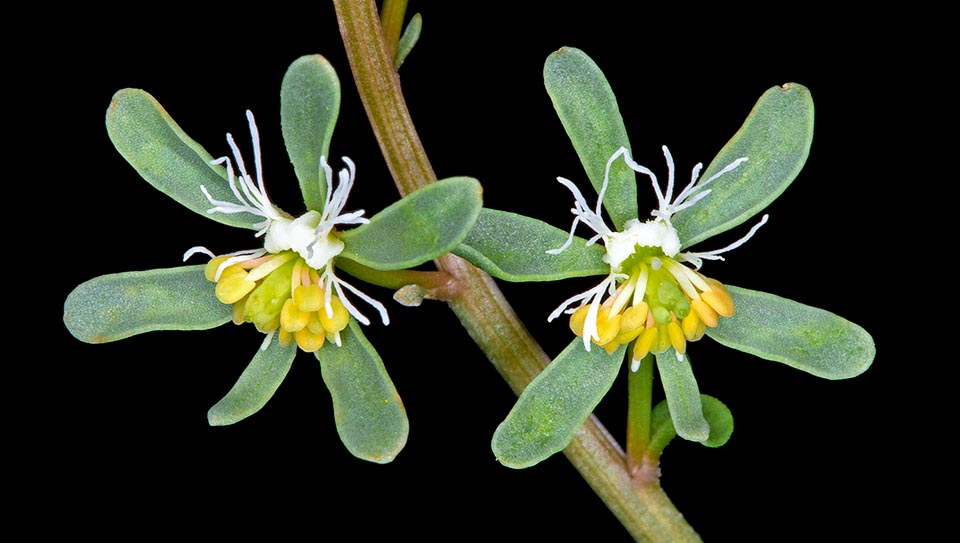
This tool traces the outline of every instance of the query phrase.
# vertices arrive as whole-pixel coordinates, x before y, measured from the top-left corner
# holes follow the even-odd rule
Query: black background
[[[499,466],[488,441],[516,398],[445,306],[434,301],[414,310],[392,303],[389,291],[368,286],[365,290],[388,304],[393,323],[364,330],[385,361],[411,419],[410,441],[392,465],[375,465],[353,458],[339,442],[318,363],[302,352],[276,395],[260,413],[232,427],[210,428],[204,414],[232,385],[263,338],[250,326],[148,334],[105,345],[87,345],[72,338],[60,322],[64,297],[79,283],[104,273],[175,266],[186,248],[203,244],[218,253],[253,247],[249,232],[231,229],[191,213],[146,184],[112,147],[103,125],[104,112],[115,90],[139,86],[154,95],[186,132],[216,157],[227,153],[225,132],[248,144],[244,110],[252,109],[260,127],[267,187],[277,205],[297,214],[303,210],[279,130],[279,85],[287,65],[302,54],[323,53],[341,77],[343,98],[330,153],[358,163],[357,183],[346,208],[375,213],[398,197],[354,87],[331,5],[323,1],[310,8],[219,11],[198,6],[57,13],[95,22],[42,29],[48,52],[26,63],[28,114],[40,132],[29,139],[45,184],[25,182],[18,187],[49,208],[42,215],[58,232],[31,257],[44,282],[33,355],[18,361],[31,375],[10,385],[29,396],[17,406],[19,502],[30,517],[59,519],[35,529],[121,537],[155,534],[249,535],[262,530],[326,540],[495,538],[502,541],[563,539],[588,530],[595,541],[629,541],[630,536],[561,454],[522,472]],[[707,541],[840,540],[892,532],[898,476],[903,384],[892,355],[902,334],[883,333],[896,310],[886,294],[890,223],[898,219],[896,140],[889,124],[902,115],[895,98],[906,78],[897,33],[876,25],[784,7],[777,12],[661,13],[597,1],[571,9],[531,2],[521,13],[497,3],[412,2],[424,18],[424,35],[400,71],[407,102],[438,177],[468,175],[482,180],[486,205],[538,217],[564,229],[570,225],[570,194],[554,180],[563,175],[586,187],[586,177],[542,87],[542,61],[559,46],[579,46],[599,64],[617,95],[637,161],[665,173],[659,146],[669,144],[680,173],[709,160],[738,128],[758,97],[769,87],[793,80],[810,88],[816,107],[816,134],[807,164],[793,185],[767,209],[772,218],[747,245],[704,267],[705,274],[729,283],[774,293],[838,313],[873,332],[879,353],[872,368],[853,380],[827,381],[702,340],[690,347],[701,390],[727,403],[737,426],[728,445],[714,450],[678,439],[664,451],[662,484],[678,508]],[[557,304],[594,281],[501,285],[517,312],[552,356],[571,340],[565,323],[545,321]],[[626,377],[617,381],[596,412],[617,439],[624,437]],[[707,243],[714,249],[744,234],[743,227]],[[641,209],[654,199],[641,185]]]

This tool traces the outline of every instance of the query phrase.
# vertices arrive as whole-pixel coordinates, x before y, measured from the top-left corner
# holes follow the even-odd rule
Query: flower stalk
[[[404,195],[437,180],[408,111],[385,37],[375,2],[371,0],[334,0],[340,31],[357,88],[385,160],[399,190]],[[669,500],[656,479],[640,485],[631,477],[623,450],[594,416],[590,416],[577,436],[563,452],[635,539],[647,541],[700,541],[699,537]],[[451,275],[459,283],[458,294],[449,301],[450,306],[470,335],[518,395],[526,386],[551,360],[529,334],[492,279],[485,273],[455,255],[446,255],[434,260],[439,269]]]

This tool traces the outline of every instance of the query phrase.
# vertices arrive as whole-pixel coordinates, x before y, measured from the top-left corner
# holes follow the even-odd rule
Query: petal
[[[495,431],[492,441],[492,449],[498,461],[511,468],[524,468],[532,466],[567,447],[587,418],[607,392],[619,373],[624,357],[625,347],[621,346],[611,355],[601,348],[595,348],[588,352],[584,349],[581,338],[577,337],[524,389],[514,407]]]
[[[731,317],[721,319],[718,327],[707,330],[707,335],[724,345],[770,360],[780,362],[826,379],[843,379],[859,375],[871,365],[875,355],[875,347],[872,337],[861,327],[830,312],[770,294],[726,285],[735,302],[736,313]]]
[[[183,131],[151,95],[139,89],[122,89],[115,94],[106,115],[106,124],[109,137],[119,152],[151,185],[191,210],[226,225],[254,229],[254,224],[262,222],[264,218],[245,212],[227,214],[206,212],[213,206],[201,190],[201,186],[205,187],[213,199],[224,201],[235,201],[224,168],[210,163],[213,157]]]
[[[386,370],[380,357],[362,333],[358,324],[351,319],[350,325],[340,333],[342,345],[338,347],[330,342],[315,353],[321,365],[322,377],[331,394],[338,433],[343,443],[351,453],[359,458],[378,463],[387,463],[393,460],[404,446],[408,438],[409,425],[403,404]]]
[[[482,206],[482,188],[477,180],[467,177],[454,177],[432,183],[407,195],[371,218],[369,223],[344,232],[339,236],[345,245],[341,256],[377,270],[393,270],[413,267],[449,252],[463,240],[476,220]]]
[[[572,244],[558,254],[547,254],[547,250],[560,247],[568,240],[568,233],[536,219],[508,212],[483,208],[474,226],[463,241],[453,252],[497,278],[509,281],[549,281],[574,277],[609,274],[610,266],[602,260],[605,252],[600,244],[586,246],[586,240],[575,237]]]
[[[688,440],[699,442],[706,442],[710,435],[710,426],[705,417],[697,381],[693,374],[689,356],[685,355],[683,360],[678,360],[675,351],[671,348],[656,357],[658,368],[672,421],[678,435]]]
[[[544,80],[547,92],[592,184],[599,193],[603,184],[607,160],[623,146],[629,151],[630,145],[615,96],[601,70],[583,51],[570,47],[564,47],[549,56],[544,65]],[[625,221],[638,217],[636,178],[634,172],[621,160],[617,160],[611,167],[608,186],[604,195],[603,202],[617,230],[621,229]]]
[[[220,302],[214,295],[215,286],[205,278],[203,265],[103,275],[82,283],[69,294],[65,302],[63,320],[68,329],[76,338],[89,343],[102,343],[122,339],[136,334],[158,330],[197,330],[213,328],[231,320],[231,306]]]
[[[798,175],[807,158],[813,135],[814,108],[809,89],[795,83],[789,83],[781,87],[773,87],[762,95],[740,129],[721,150],[700,177],[703,182],[742,156],[749,160],[719,177],[708,186],[713,190],[698,203],[675,214],[672,221],[686,247],[737,226],[761,211],[781,194]]]
[[[212,426],[220,426],[233,424],[259,411],[271,398],[288,373],[297,352],[296,343],[286,347],[279,346],[279,334],[275,334],[266,350],[258,349],[253,358],[229,392],[207,412],[208,423]]]
[[[281,86],[281,128],[288,155],[294,167],[307,208],[322,212],[327,188],[324,171],[320,166],[320,157],[328,157],[330,140],[338,116],[340,103],[340,83],[335,71],[328,61],[321,55],[306,55],[294,61],[285,73]]]

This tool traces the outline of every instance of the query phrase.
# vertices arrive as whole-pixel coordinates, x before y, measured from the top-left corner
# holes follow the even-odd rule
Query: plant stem
[[[651,437],[652,397],[653,371],[655,363],[655,358],[651,353],[643,358],[637,371],[628,371],[628,404],[626,448],[627,470],[638,483],[643,483],[658,477],[657,471],[659,463],[657,455],[649,455],[649,448]]]
[[[357,88],[382,152],[400,193],[404,195],[436,179],[409,114],[383,33],[374,0],[334,0],[340,31]],[[595,417],[591,416],[564,453],[636,540],[670,542],[701,541],[672,504],[656,480],[640,485],[630,477],[623,451]],[[460,283],[459,294],[448,303],[470,335],[517,394],[550,362],[549,357],[529,334],[492,279],[486,274],[454,255],[446,255],[436,260],[436,265]]]

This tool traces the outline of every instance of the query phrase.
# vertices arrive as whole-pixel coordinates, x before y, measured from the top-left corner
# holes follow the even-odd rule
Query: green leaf
[[[208,423],[212,426],[230,425],[240,421],[259,411],[271,398],[286,376],[297,353],[297,347],[295,343],[286,347],[279,346],[279,334],[275,334],[266,350],[258,349],[252,360],[228,393],[207,412]]]
[[[813,135],[814,109],[809,89],[795,83],[789,83],[781,87],[773,87],[762,95],[742,126],[701,175],[701,181],[706,180],[739,158],[747,157],[748,161],[719,177],[709,185],[713,191],[697,204],[675,214],[672,221],[686,247],[737,226],[757,214],[780,195],[798,175],[807,158]]]
[[[492,441],[492,449],[498,461],[511,468],[524,468],[532,466],[567,447],[581,426],[610,388],[618,374],[623,361],[625,348],[621,346],[612,355],[596,345],[587,353],[581,338],[577,337],[521,393],[516,404],[495,432]]]
[[[683,360],[678,360],[674,350],[671,348],[656,357],[660,376],[673,423],[678,435],[688,440],[700,442],[706,441],[710,434],[710,427],[704,415],[698,384],[692,370],[689,355],[684,355]]]
[[[477,180],[469,177],[453,177],[429,184],[407,195],[371,218],[369,223],[344,232],[339,236],[345,245],[341,256],[377,270],[393,270],[413,267],[449,252],[463,240],[476,220],[482,206],[482,188]]]
[[[602,260],[606,250],[599,243],[586,247],[586,240],[576,237],[572,244],[559,254],[547,254],[547,250],[559,248],[568,240],[568,233],[536,219],[508,212],[483,208],[473,227],[462,242],[453,252],[468,260],[494,277],[509,281],[549,281],[573,277],[608,274],[610,267]]]
[[[329,62],[321,55],[307,55],[299,58],[292,63],[285,74],[281,86],[281,128],[287,151],[298,179],[305,204],[310,209],[323,212],[327,187],[324,172],[320,165],[320,158],[325,156],[330,163],[328,152],[333,130],[338,116],[340,101],[340,83],[335,71]]]
[[[362,333],[358,324],[351,318],[349,327],[341,332],[342,345],[338,347],[331,342],[324,345],[316,354],[321,366],[322,376],[331,394],[338,433],[343,443],[351,453],[359,458],[378,463],[387,463],[393,460],[407,442],[409,425],[403,404],[387,373],[380,357]]]
[[[719,400],[709,395],[701,394],[700,397],[704,416],[709,426],[709,438],[700,443],[708,447],[715,448],[724,445],[732,435],[733,429],[733,417],[729,409]],[[677,434],[671,416],[667,401],[662,401],[653,409],[652,420],[652,433],[650,447],[656,456],[660,455],[664,449]]]
[[[398,70],[417,42],[421,33],[422,25],[422,18],[420,14],[416,12],[408,23],[398,41],[396,53],[394,59],[395,70]]]
[[[264,218],[245,212],[230,214],[207,212],[213,206],[201,191],[201,186],[205,187],[214,199],[232,202],[236,200],[231,191],[224,167],[210,164],[213,157],[183,131],[151,95],[139,89],[122,89],[115,94],[106,114],[106,124],[109,137],[122,156],[154,187],[196,213],[230,226],[254,229],[254,224],[262,222]]]
[[[215,296],[215,285],[205,278],[203,265],[120,273],[100,276],[80,284],[68,296],[65,302],[63,320],[71,334],[82,341],[90,343],[101,343],[118,340],[140,333],[159,330],[198,330],[216,327],[230,321],[232,307],[219,301]]]
[[[544,80],[547,92],[592,184],[598,193],[601,189],[608,160],[621,146],[630,151],[630,145],[615,96],[599,67],[581,50],[570,47],[564,47],[548,56],[544,68]],[[615,230],[620,230],[627,220],[637,218],[637,193],[635,173],[621,160],[617,160],[611,167],[608,187],[604,196],[604,205],[614,223]]]
[[[875,347],[872,337],[861,327],[833,313],[770,294],[726,285],[735,303],[735,314],[728,318],[721,318],[718,327],[707,329],[707,335],[724,345],[768,360],[777,361],[826,379],[841,379],[853,377],[865,371],[872,364],[875,354]]]

